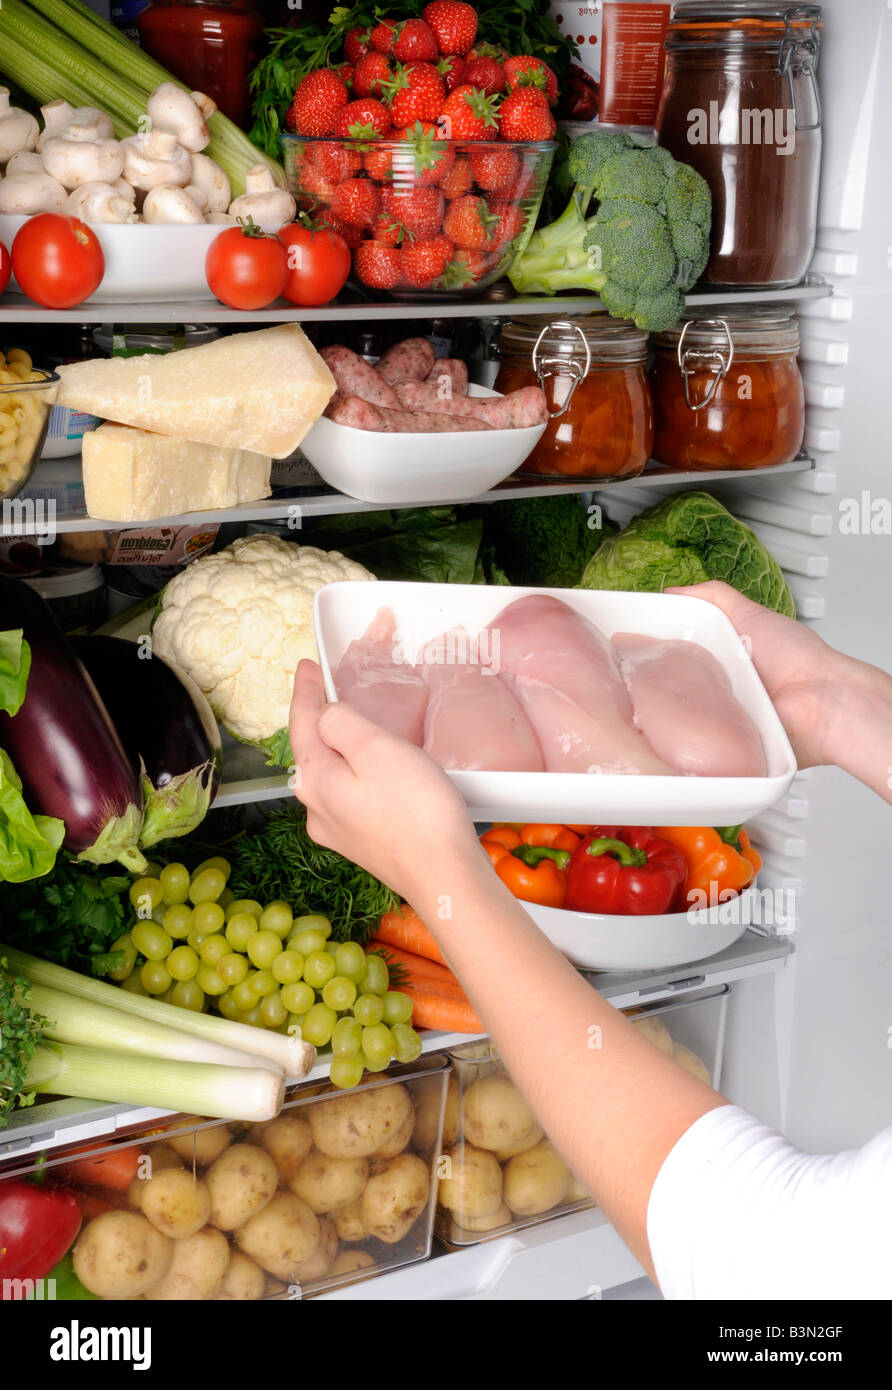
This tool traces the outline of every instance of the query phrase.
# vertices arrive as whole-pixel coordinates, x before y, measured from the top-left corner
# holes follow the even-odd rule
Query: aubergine
[[[65,828],[64,846],[81,860],[99,865],[117,861],[133,872],[144,873],[147,862],[139,847],[144,814],[141,788],[111,718],[91,678],[44,600],[23,581],[0,574],[0,627],[21,628],[31,654],[31,667],[24,701],[15,716],[0,712],[0,742],[12,759],[23,784],[26,800],[32,811],[63,820]]]
[[[221,737],[208,700],[190,677],[145,646],[113,636],[91,635],[71,638],[75,650],[93,681],[111,717],[127,755],[140,780],[145,811],[139,846],[146,850],[162,840],[186,835],[203,821],[217,791],[221,761]]]

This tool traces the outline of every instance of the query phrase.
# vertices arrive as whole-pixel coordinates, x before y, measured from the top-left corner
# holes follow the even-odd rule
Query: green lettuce
[[[65,834],[64,822],[44,815],[32,816],[22,795],[22,783],[7,753],[0,747],[0,880],[19,883],[45,875],[52,869]],[[0,710],[15,716],[24,701],[31,662],[30,649],[21,629],[0,631]]]
[[[15,715],[24,701],[30,669],[31,658],[29,645],[23,638],[23,629],[0,631],[0,709],[11,715]]]

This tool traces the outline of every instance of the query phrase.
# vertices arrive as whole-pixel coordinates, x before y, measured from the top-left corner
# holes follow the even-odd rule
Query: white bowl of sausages
[[[301,444],[302,452],[328,485],[366,502],[397,506],[412,503],[442,503],[470,499],[490,490],[520,467],[540,438],[547,422],[545,397],[537,386],[503,395],[468,382],[466,365],[456,359],[435,359],[433,347],[425,339],[413,338],[397,344],[372,365],[344,346],[327,347],[321,352],[338,382],[337,394]]]

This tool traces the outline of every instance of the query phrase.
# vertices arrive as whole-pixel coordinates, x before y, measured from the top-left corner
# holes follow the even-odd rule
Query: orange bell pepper
[[[553,824],[533,824],[524,825],[520,831],[520,837],[521,843],[533,846],[544,847],[572,852],[579,842],[580,836],[566,826]]]
[[[566,869],[571,857],[570,850],[524,843],[516,832],[507,827],[499,827],[484,833],[480,838],[480,843],[489,856],[498,875],[514,895],[524,901],[552,907],[562,907],[566,894]],[[559,830],[563,827],[552,827]]]
[[[747,832],[740,826],[719,828],[701,827],[655,827],[655,834],[676,844],[689,865],[682,896],[686,905],[695,907],[714,906],[741,892],[752,883],[762,866],[761,856],[751,845]]]

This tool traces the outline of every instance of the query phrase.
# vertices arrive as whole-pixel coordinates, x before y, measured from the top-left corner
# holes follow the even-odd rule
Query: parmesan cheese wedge
[[[109,521],[138,521],[175,516],[188,512],[231,507],[270,496],[270,458],[260,454],[187,441],[116,424],[104,424],[84,436],[83,475],[87,515]]]
[[[329,369],[297,324],[284,324],[257,331],[229,335],[200,346],[169,353],[95,359],[61,366],[58,404],[115,422],[188,441],[253,452],[281,460],[295,451],[334,393],[336,383]]]

